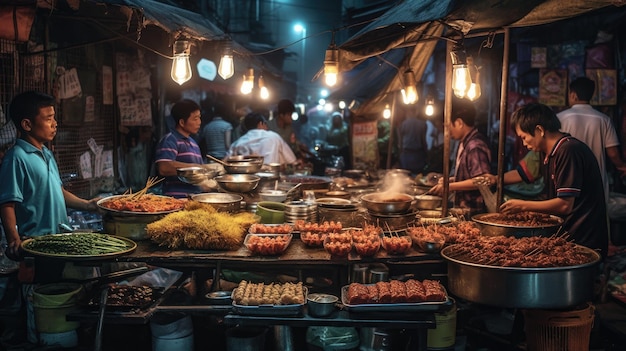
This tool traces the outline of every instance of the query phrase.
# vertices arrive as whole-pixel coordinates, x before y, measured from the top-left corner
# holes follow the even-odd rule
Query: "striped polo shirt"
[[[162,137],[157,146],[155,158],[155,163],[167,161],[176,161],[188,163],[203,164],[200,148],[197,143],[193,138],[184,136],[175,130]],[[180,181],[177,176],[170,176],[165,179],[163,187],[163,194],[169,196],[180,198],[186,197],[189,194],[200,193],[201,189],[197,186],[185,183]]]

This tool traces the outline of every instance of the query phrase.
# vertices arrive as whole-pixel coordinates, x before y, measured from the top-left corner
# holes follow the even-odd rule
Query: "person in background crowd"
[[[172,117],[175,122],[175,126],[174,130],[164,136],[159,142],[156,149],[155,162],[157,173],[161,176],[166,177],[163,187],[163,194],[178,198],[183,198],[190,194],[199,193],[207,190],[199,186],[185,183],[179,180],[177,174],[177,168],[190,167],[203,167],[203,161],[198,144],[191,136],[199,131],[201,126],[201,114],[199,105],[192,100],[184,99],[175,104],[172,108]]]
[[[277,105],[276,116],[267,122],[269,130],[273,131],[280,135],[283,140],[288,144],[292,151],[298,158],[303,159],[311,156],[310,152],[307,147],[301,141],[297,139],[293,129],[293,114],[295,111],[295,104],[290,100],[284,99],[279,101]]]
[[[399,160],[399,167],[410,171],[414,175],[422,172],[426,165],[427,155],[426,131],[427,127],[425,120],[416,115],[416,111],[408,111],[409,107],[404,107],[405,118],[400,125],[397,132],[398,138]]]
[[[546,181],[546,190],[547,199],[538,201],[513,199],[501,204],[500,213],[510,214],[522,211],[533,211],[560,216],[564,219],[563,230],[569,234],[569,238],[578,244],[597,250],[605,257],[608,249],[608,238],[607,209],[604,195],[602,178],[595,155],[587,145],[569,134],[560,132],[561,124],[555,113],[547,106],[537,103],[531,103],[520,108],[512,115],[511,124],[527,148],[532,151],[540,152],[543,157],[542,175]],[[521,167],[516,171],[509,171],[504,176],[504,184],[510,184],[520,182],[524,179],[534,178],[532,175],[521,176],[528,171]],[[495,176],[489,176],[490,183],[495,184]]]
[[[57,123],[55,109],[55,98],[41,92],[29,91],[14,96],[9,106],[9,115],[20,134],[12,148],[7,151],[0,167],[0,217],[7,241],[6,255],[15,260],[19,259],[20,246],[24,238],[66,232],[70,225],[67,213],[67,207],[81,210],[96,211],[98,198],[85,200],[64,189],[53,153],[45,145],[53,140],[57,132]],[[35,262],[37,267],[33,282],[48,282],[60,279],[66,261],[54,261],[36,258]],[[37,343],[37,335],[34,323],[34,315],[32,303],[27,305],[28,323],[28,342]],[[23,284],[22,290],[25,300],[32,296],[34,284]]]
[[[459,141],[453,175],[454,176],[449,185],[449,191],[457,191],[455,205],[469,209],[470,214],[474,214],[486,212],[486,207],[482,196],[473,183],[473,178],[481,176],[487,176],[491,174],[491,153],[487,139],[475,126],[476,111],[472,102],[464,99],[453,99],[452,114],[449,130],[452,138]],[[439,184],[431,189],[431,193],[441,195],[444,189],[441,178]]]
[[[382,119],[377,121],[377,138],[379,157],[379,169],[387,169],[388,158],[391,157],[391,159],[389,162],[389,166],[392,167],[395,162],[395,158],[396,150],[395,143],[392,143],[392,147],[391,154],[389,154],[389,145],[391,133],[391,125],[389,119]]]
[[[343,115],[339,112],[333,112],[331,116],[331,124],[330,128],[326,137],[326,142],[330,145],[335,146],[338,150],[337,155],[342,157],[344,161],[344,164],[347,169],[351,168],[350,165],[350,157],[349,140],[348,129],[345,125],[343,121]]]
[[[266,119],[261,113],[249,113],[244,119],[244,126],[247,132],[234,142],[231,146],[226,156],[245,155],[259,155],[264,156],[264,164],[279,163],[282,165],[293,164],[297,162],[297,158],[287,143],[276,133],[269,130]]]
[[[231,136],[233,128],[231,124],[223,119],[228,115],[227,108],[221,103],[216,103],[213,108],[214,110],[214,116],[212,120],[204,126],[200,134],[200,144],[202,155],[210,154],[212,156],[219,159],[223,159],[231,145]]]
[[[605,199],[608,203],[609,189],[609,183],[606,165],[606,158],[607,154],[613,164],[622,175],[626,175],[626,164],[622,159],[619,147],[620,143],[617,134],[610,118],[606,115],[594,109],[589,103],[595,91],[595,82],[587,77],[579,77],[571,82],[569,86],[568,102],[571,107],[557,114],[561,124],[561,131],[569,134],[588,145],[593,152],[597,160],[603,180]]]

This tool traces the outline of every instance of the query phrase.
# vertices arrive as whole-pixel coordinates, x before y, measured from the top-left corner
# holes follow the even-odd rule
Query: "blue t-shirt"
[[[188,163],[203,164],[200,148],[195,140],[190,137],[186,137],[174,130],[163,137],[159,142],[156,149],[155,162],[172,161],[176,161]],[[180,198],[184,198],[189,194],[200,193],[201,189],[197,186],[185,183],[180,181],[177,176],[166,177],[163,188],[164,195]]]
[[[66,207],[62,189],[62,183],[54,156],[50,150],[44,146],[42,150],[19,138],[13,147],[8,151],[3,159],[0,171],[0,204],[14,202],[18,233],[24,236],[38,236],[63,232],[60,227],[61,223],[69,225]]]

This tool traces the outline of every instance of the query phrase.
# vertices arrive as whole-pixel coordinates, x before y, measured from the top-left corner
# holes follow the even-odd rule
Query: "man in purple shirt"
[[[174,197],[181,198],[185,197],[189,194],[198,193],[202,192],[201,187],[194,185],[181,182],[177,176],[177,168],[190,167],[203,167],[203,161],[199,146],[191,136],[199,131],[201,127],[201,114],[199,105],[191,100],[185,99],[178,102],[172,107],[171,113],[176,126],[173,131],[165,135],[159,142],[157,146],[155,160],[156,168],[158,175],[166,177],[163,188],[163,194]]]

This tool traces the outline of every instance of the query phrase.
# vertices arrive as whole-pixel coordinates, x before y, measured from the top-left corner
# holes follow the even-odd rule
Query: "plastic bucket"
[[[589,350],[590,338],[594,320],[594,315],[595,307],[589,303],[571,310],[524,310],[525,324],[525,329],[527,341],[527,350],[532,351],[558,351],[562,350],[575,351],[584,351]]]
[[[226,330],[226,339],[227,351],[265,351],[265,336],[268,329],[258,328],[254,328],[234,327]]]
[[[41,345],[53,346],[57,346],[65,348],[70,348],[78,346],[78,336],[76,330],[70,330],[72,331],[57,333],[39,333],[39,341]]]
[[[66,320],[66,315],[76,309],[76,303],[82,290],[81,284],[67,283],[53,283],[40,286],[34,289],[33,296],[33,302],[35,321],[37,331],[41,333],[62,333],[74,330],[79,327],[79,322]]]
[[[154,316],[150,322],[150,327],[152,335],[152,351],[168,351],[172,350],[181,351],[193,351],[194,347],[193,322],[190,315],[179,313],[162,313]]]
[[[435,313],[436,328],[427,330],[427,344],[428,350],[446,350],[454,346],[456,341],[456,331],[457,309],[453,299],[451,299],[453,305],[448,309],[439,313]]]

